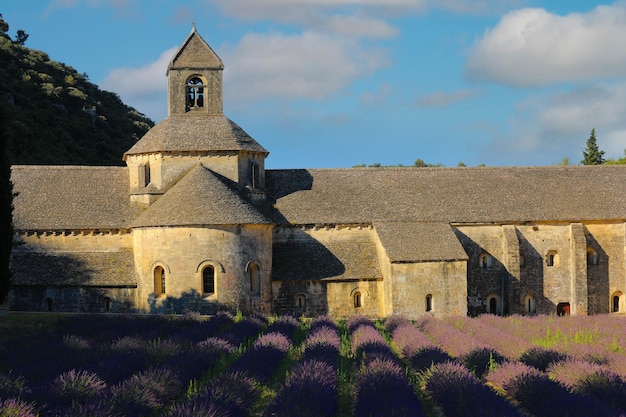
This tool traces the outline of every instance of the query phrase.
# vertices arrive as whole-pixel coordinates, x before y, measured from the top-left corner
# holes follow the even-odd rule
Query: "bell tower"
[[[222,61],[203,38],[198,34],[194,25],[191,32],[170,62],[167,70],[168,84],[168,115],[196,114],[219,115],[223,114],[222,83],[222,75],[224,66]]]
[[[168,116],[149,131],[123,156],[129,170],[130,194],[131,202],[144,206],[149,206],[163,195],[194,167],[200,164],[227,179],[249,196],[251,201],[262,203],[265,199],[265,185],[264,162],[269,152],[239,126],[223,114],[223,62],[201,36],[197,32],[194,24],[189,35],[170,61],[166,74],[168,79]]]

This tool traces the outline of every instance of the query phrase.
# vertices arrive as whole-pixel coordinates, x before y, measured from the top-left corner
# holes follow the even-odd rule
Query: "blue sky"
[[[599,145],[609,157],[622,157],[626,146],[626,1],[613,2],[545,0],[62,0],[4,0],[0,8],[13,36],[19,28],[29,34],[26,46],[47,52],[51,59],[69,64],[104,89],[115,92],[127,103],[158,122],[167,116],[165,69],[171,57],[189,33],[194,21],[198,31],[224,61],[224,112],[270,151],[267,168],[349,167],[357,164],[412,165],[416,159],[455,167],[462,160],[467,166],[553,165],[568,157],[572,164],[579,163],[591,129],[595,127]]]

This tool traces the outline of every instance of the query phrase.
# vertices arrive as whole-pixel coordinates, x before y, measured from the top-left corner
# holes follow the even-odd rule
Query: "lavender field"
[[[288,316],[264,318],[221,313],[211,317],[189,316],[54,316],[53,323],[29,323],[25,320],[12,329],[3,325],[12,315],[0,316],[0,412],[0,416],[164,416],[168,417],[201,416],[319,417],[330,416],[498,416],[626,416],[626,317],[612,315],[576,317],[501,317],[486,315],[478,318],[454,317],[442,319],[426,316],[414,321],[398,316],[375,321],[359,315],[339,322],[328,318],[300,319]]]

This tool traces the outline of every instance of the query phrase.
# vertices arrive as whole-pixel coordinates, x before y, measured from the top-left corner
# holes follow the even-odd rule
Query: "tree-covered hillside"
[[[80,74],[70,66],[50,60],[47,53],[23,46],[29,36],[21,29],[12,40],[8,33],[9,25],[0,16],[0,106],[4,107],[9,158],[12,164],[66,164],[89,165],[122,165],[121,157],[154,123],[136,110],[124,104],[116,94],[100,90],[97,86],[87,80],[87,74]]]

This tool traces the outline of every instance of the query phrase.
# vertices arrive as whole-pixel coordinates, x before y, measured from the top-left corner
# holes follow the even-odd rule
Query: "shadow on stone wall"
[[[180,297],[175,297],[167,296],[164,300],[160,300],[154,297],[153,293],[148,299],[149,313],[170,314],[183,314],[192,312],[196,312],[205,315],[214,314],[220,311],[226,311],[235,312],[236,307],[204,298],[198,291],[192,289],[183,293]],[[249,308],[243,308],[244,312]]]
[[[542,314],[556,314],[556,304],[546,297],[544,291],[544,258],[518,229],[517,234],[520,250],[520,256],[523,256],[524,261],[520,268],[520,282],[519,301],[522,305],[521,314],[533,314],[533,312],[529,312],[529,308],[527,298],[532,297],[535,301],[536,305],[536,309],[535,313]]]
[[[590,232],[585,227],[585,235],[588,247],[596,250],[597,262],[594,262],[594,253],[588,253],[587,258],[587,281],[588,303],[588,314],[600,314],[609,313],[611,308],[611,295],[609,291],[609,256]]]

